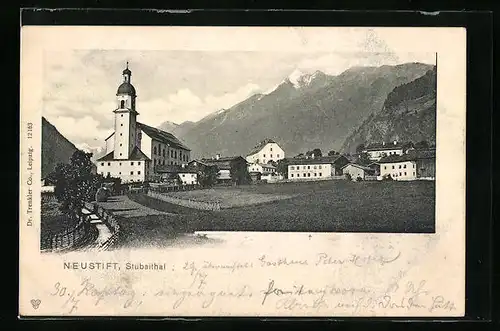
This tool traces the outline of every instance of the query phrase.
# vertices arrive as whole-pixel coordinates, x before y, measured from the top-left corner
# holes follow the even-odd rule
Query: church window
[[[173,150],[170,150],[170,157],[173,158]]]
[[[165,149],[163,149],[163,157],[165,157]]]
[[[121,100],[121,108],[124,108],[125,106],[125,101],[123,100]]]
[[[157,149],[155,145],[154,147],[154,152],[153,152],[155,156],[157,153]]]
[[[174,164],[172,160],[171,163],[172,166]]]
[[[158,160],[154,159],[154,165],[156,166],[157,161]]]
[[[177,158],[177,151],[175,151],[174,154],[174,158]]]

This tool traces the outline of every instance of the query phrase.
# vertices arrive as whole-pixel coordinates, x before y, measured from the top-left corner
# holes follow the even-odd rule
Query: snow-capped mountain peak
[[[292,83],[295,88],[300,88],[302,84],[302,79],[305,74],[300,70],[296,68],[286,79],[291,83]]]

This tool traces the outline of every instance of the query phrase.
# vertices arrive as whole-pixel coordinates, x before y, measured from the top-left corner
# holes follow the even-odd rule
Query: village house
[[[248,171],[253,181],[254,180],[269,180],[273,179],[273,177],[277,176],[276,169],[276,167],[269,163],[268,164],[250,163],[252,164],[248,164]]]
[[[314,154],[310,157],[300,158],[293,158],[289,160],[288,171],[288,179],[296,181],[305,180],[320,180],[331,179],[337,176],[342,176],[342,167],[343,167],[350,162],[344,155],[340,155],[321,157],[315,157]]]
[[[394,180],[405,180],[428,179],[435,179],[435,151],[431,150],[413,150],[406,154],[402,155],[392,155],[384,157],[379,161],[380,165],[380,174],[382,178],[390,177]]]
[[[403,155],[409,150],[413,148],[413,143],[401,143],[397,141],[393,141],[392,143],[386,143],[384,142],[371,144],[365,147],[362,152],[367,154],[369,159],[373,161],[377,161],[386,156],[397,155]]]
[[[131,72],[127,67],[123,72],[123,82],[118,88],[116,95],[116,108],[114,112],[114,132],[105,139],[106,147],[106,155],[96,160],[97,173],[107,176],[118,177],[124,183],[149,181],[155,174],[157,166],[187,164],[190,160],[190,150],[173,135],[165,131],[160,130],[137,121],[136,98],[137,97],[135,88],[131,83]]]
[[[190,166],[184,165],[164,165],[157,166],[156,172],[160,177],[160,181],[167,182],[178,185],[198,185],[198,177],[197,171],[195,167]]]
[[[348,175],[350,176],[352,180],[358,180],[359,177],[361,180],[365,180],[368,176],[374,176],[375,174],[375,170],[369,167],[361,165],[354,163],[349,163],[342,168],[342,171],[344,175]]]
[[[228,183],[232,181],[231,174],[231,166],[242,169],[247,169],[247,163],[244,158],[240,156],[222,157],[218,153],[215,157],[211,158],[204,158],[200,160],[193,160],[187,165],[192,166],[205,166],[203,167],[211,166],[215,166],[219,169],[218,176],[218,183]]]
[[[265,139],[254,147],[249,153],[246,157],[246,161],[249,163],[255,163],[264,164],[269,163],[270,160],[276,162],[281,159],[285,159],[285,152],[274,140],[270,139]]]

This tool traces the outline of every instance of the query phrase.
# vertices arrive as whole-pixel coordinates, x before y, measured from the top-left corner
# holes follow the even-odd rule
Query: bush
[[[356,179],[356,181],[360,182],[361,181],[363,180],[359,175]]]
[[[345,174],[345,179],[350,181],[351,179],[352,181],[352,176],[348,173]]]
[[[382,179],[382,180],[386,180],[391,181],[394,179],[392,177],[389,173],[388,175],[384,175]]]

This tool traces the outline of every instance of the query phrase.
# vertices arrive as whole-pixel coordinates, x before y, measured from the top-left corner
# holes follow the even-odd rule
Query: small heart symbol
[[[40,304],[41,304],[41,300],[39,299],[33,299],[30,301],[34,309],[38,309]]]

